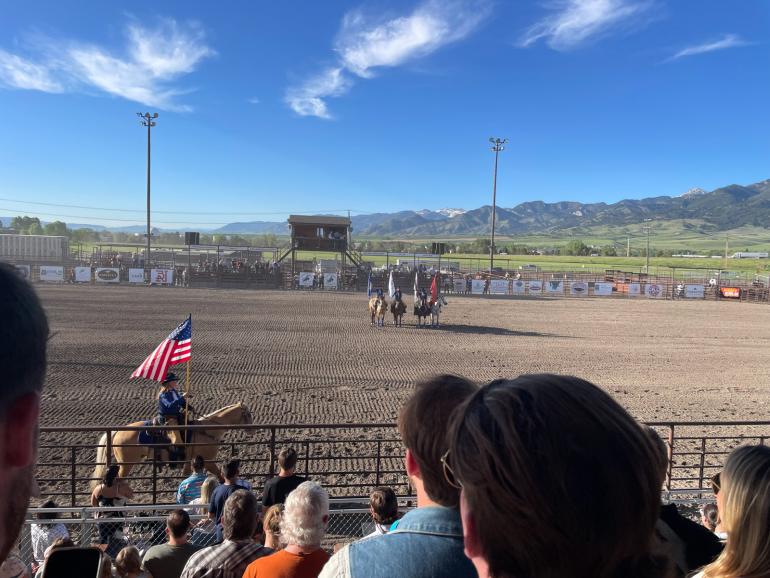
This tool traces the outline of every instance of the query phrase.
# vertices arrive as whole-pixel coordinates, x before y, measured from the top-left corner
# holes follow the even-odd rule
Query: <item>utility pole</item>
[[[631,236],[627,237],[627,247],[626,256],[627,258],[630,257],[630,237]]]
[[[492,145],[491,149],[495,154],[494,176],[493,183],[493,201],[492,214],[491,235],[490,258],[490,272],[491,274],[494,267],[495,239],[496,206],[496,187],[499,153],[504,150],[504,146],[509,140],[492,137],[488,139]]]
[[[646,249],[646,258],[645,273],[649,275],[649,270],[650,248],[650,235],[651,225],[649,224],[645,226],[647,236]],[[653,219],[645,219],[645,222],[651,222]]]
[[[141,120],[141,125],[147,127],[147,183],[146,187],[147,205],[147,245],[145,261],[145,269],[149,270],[150,266],[151,236],[151,129],[156,126],[155,118],[158,119],[158,113],[151,114],[148,112],[144,114],[138,112],[137,115]]]

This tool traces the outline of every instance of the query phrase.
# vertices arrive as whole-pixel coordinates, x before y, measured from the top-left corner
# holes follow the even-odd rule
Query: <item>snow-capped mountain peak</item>
[[[465,209],[451,208],[443,208],[445,209],[440,209],[435,212],[437,212],[448,217],[448,218],[452,218],[456,216],[461,215],[467,212]]]
[[[680,196],[684,198],[688,198],[702,195],[707,193],[707,191],[697,187],[690,189],[684,193],[680,195]]]

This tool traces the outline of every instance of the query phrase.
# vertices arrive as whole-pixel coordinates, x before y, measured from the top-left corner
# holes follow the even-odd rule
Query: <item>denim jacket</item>
[[[384,535],[368,537],[348,545],[333,556],[321,572],[318,578],[477,578],[476,570],[464,553],[461,519],[458,510],[437,506],[418,508],[410,511],[401,518],[396,529]]]

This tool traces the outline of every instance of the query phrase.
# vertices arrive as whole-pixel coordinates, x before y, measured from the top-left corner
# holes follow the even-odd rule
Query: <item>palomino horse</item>
[[[403,316],[406,311],[406,307],[405,303],[401,300],[394,300],[391,304],[390,308],[393,315],[393,322],[394,326],[402,326]]]
[[[388,308],[387,302],[384,298],[376,297],[372,297],[369,301],[369,312],[371,316],[371,325],[384,326],[384,318]]]
[[[439,319],[442,307],[448,305],[446,300],[441,294],[436,301],[432,304],[431,309],[431,326],[435,327],[439,327]]]
[[[157,448],[139,444],[139,436],[142,430],[130,430],[128,431],[117,431],[112,434],[112,451],[115,463],[120,466],[119,477],[127,478],[134,464],[149,459]],[[206,469],[219,478],[220,472],[216,458],[220,442],[227,429],[217,429],[207,430],[195,430],[191,432],[190,444],[184,468],[185,475],[189,474],[191,458],[198,455],[204,457]],[[231,425],[252,423],[252,416],[249,410],[244,404],[239,402],[225,407],[204,416],[190,425]],[[96,486],[106,471],[106,451],[107,433],[101,436],[97,450],[96,465],[93,475],[92,486]],[[145,425],[145,421],[127,424],[132,427],[139,427]]]

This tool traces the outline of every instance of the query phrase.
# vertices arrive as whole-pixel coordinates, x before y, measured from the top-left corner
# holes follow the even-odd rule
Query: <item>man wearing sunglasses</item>
[[[406,471],[417,498],[417,508],[408,512],[399,520],[396,528],[384,535],[368,537],[346,546],[333,556],[323,570],[318,578],[374,578],[448,576],[455,578],[477,577],[476,570],[463,551],[463,535],[460,515],[458,510],[460,490],[452,484],[445,474],[441,458],[446,454],[448,447],[446,438],[452,412],[476,391],[476,386],[463,378],[442,374],[419,384],[400,412],[399,429],[406,451]]]

